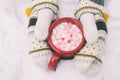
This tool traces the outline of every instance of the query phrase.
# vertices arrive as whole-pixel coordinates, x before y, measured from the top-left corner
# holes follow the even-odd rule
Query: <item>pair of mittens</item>
[[[107,19],[108,15],[106,14],[104,14],[103,5],[104,7],[104,0],[80,0],[75,13],[75,17],[82,23],[83,27],[84,34],[86,42],[82,49],[77,53],[76,54],[74,59],[76,67],[79,71],[89,75],[96,74],[98,73],[100,69],[102,64],[101,56],[104,50],[107,33],[107,30],[105,22]],[[30,14],[29,27],[28,25],[29,50],[29,54],[33,57],[33,61],[34,61],[36,65],[42,67],[47,68],[48,64],[49,61],[52,55],[52,52],[46,40],[47,38],[48,33],[48,29],[55,16],[57,13],[59,7],[57,5],[57,0],[35,0],[33,1],[32,2],[32,6]]]
[[[28,33],[29,54],[33,59],[34,63],[38,66],[40,67],[47,68],[48,63],[52,55],[52,51],[48,45],[47,41],[46,41],[48,34],[48,30],[51,23],[54,19],[57,13],[58,9],[57,0],[33,0],[31,5],[31,9],[30,7],[27,13],[29,14],[29,18]]]
[[[81,72],[85,74],[86,75],[94,75],[98,73],[100,71],[102,63],[101,57],[104,51],[105,43],[107,34],[107,30],[105,22],[106,19],[107,21],[108,15],[106,14],[104,14],[104,9],[103,11],[104,4],[104,0],[80,0],[76,10],[75,15],[76,19],[77,19],[82,23],[83,27],[84,34],[86,42],[82,49],[77,53],[76,54],[74,59],[76,68]]]

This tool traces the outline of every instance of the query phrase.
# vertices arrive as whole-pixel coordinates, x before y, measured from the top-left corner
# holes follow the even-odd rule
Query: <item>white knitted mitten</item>
[[[47,68],[47,66],[52,54],[52,52],[46,40],[48,35],[48,30],[50,25],[53,20],[55,15],[57,14],[58,8],[57,4],[57,0],[33,0],[32,3],[32,5],[29,23],[28,28],[28,33],[29,54],[30,55],[33,57],[33,60],[37,66]]]
[[[102,55],[105,44],[105,42],[107,34],[107,30],[103,14],[103,9],[104,1],[102,0],[80,0],[80,2],[77,8],[77,10],[75,14],[76,18],[81,21],[81,22],[83,26],[84,34],[86,42],[82,49],[76,54],[74,59],[75,63],[76,66],[79,71],[87,75],[93,75],[98,73],[96,72],[99,72],[102,63],[101,56]]]

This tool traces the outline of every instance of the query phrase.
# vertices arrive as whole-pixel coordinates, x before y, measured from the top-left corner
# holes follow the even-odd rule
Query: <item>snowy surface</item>
[[[109,33],[107,42],[106,46],[106,50],[103,56],[103,61],[104,61],[102,70],[98,76],[91,77],[87,77],[81,74],[74,68],[73,63],[71,60],[65,61],[61,61],[59,67],[58,67],[56,72],[48,72],[43,70],[39,68],[34,65],[32,59],[28,56],[27,51],[27,29],[28,19],[25,15],[25,8],[30,4],[30,0],[0,0],[0,19],[1,17],[0,24],[0,80],[120,80],[120,47],[119,49],[120,41],[120,7],[119,9],[120,4],[120,0],[106,0],[105,7],[109,14],[110,14],[110,18],[108,24],[108,29]],[[60,7],[62,7],[62,10],[60,11],[61,15],[66,16],[66,15],[74,17],[73,16],[74,11],[75,3],[76,5],[78,0],[59,0],[60,2]],[[68,11],[65,10],[69,7]],[[64,13],[64,9],[66,12],[68,13]]]

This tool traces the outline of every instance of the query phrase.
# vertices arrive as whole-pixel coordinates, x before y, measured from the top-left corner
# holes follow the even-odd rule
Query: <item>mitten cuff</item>
[[[103,16],[103,6],[95,3],[93,1],[87,0],[81,0],[79,4],[75,13],[75,15],[76,19],[80,19],[81,15],[85,13],[99,14],[99,15]]]
[[[32,10],[31,14],[36,13],[34,12],[38,12],[43,9],[50,9],[54,14],[55,15],[56,15],[59,8],[58,5],[52,2],[46,2],[48,1],[44,2],[39,2],[32,6]]]

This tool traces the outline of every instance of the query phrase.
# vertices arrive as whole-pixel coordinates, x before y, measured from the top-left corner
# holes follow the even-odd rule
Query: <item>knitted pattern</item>
[[[81,52],[78,52],[75,56],[75,60],[74,58],[75,62],[76,67],[77,65],[78,70],[82,71],[80,72],[85,72],[89,75],[97,73],[95,72],[97,71],[98,73],[101,68],[102,63],[101,56],[104,50],[105,45],[106,33],[105,31],[101,30],[99,30],[99,36],[98,41],[92,44],[86,43],[85,43],[84,47],[79,51]],[[92,68],[93,65],[94,67],[94,69],[90,69]],[[95,70],[96,68],[96,71]]]
[[[105,43],[107,35],[107,29],[105,21],[103,14],[103,12],[104,0],[80,0],[80,3],[79,3],[75,13],[76,20],[77,19],[81,21],[81,16],[86,13],[88,13],[93,14],[94,22],[96,23],[96,27],[98,32],[98,38],[96,42],[90,43],[86,41],[86,42],[82,49],[77,53],[76,54],[74,59],[76,67],[79,71],[87,75],[94,75],[98,73],[98,71],[99,73],[102,65],[102,61],[103,62],[101,58],[102,58],[102,55],[104,52]],[[91,35],[91,37],[93,36],[95,35]],[[88,22],[89,24],[89,19]],[[89,35],[88,33],[87,35]],[[84,29],[84,26],[83,27]],[[89,27],[88,28],[89,30]]]
[[[99,5],[94,2],[90,0],[80,0],[80,2],[75,13],[76,19],[78,19],[79,20],[82,14],[87,13],[98,14],[102,16],[103,16],[103,6],[101,5]]]
[[[35,12],[38,12],[42,9],[48,9],[52,10],[52,12],[56,15],[59,8],[57,4],[50,2],[40,2],[42,3],[38,3],[34,5],[33,5],[31,14]]]
[[[29,43],[28,42],[29,46],[29,55],[31,55],[35,64],[40,67],[48,68],[47,67],[47,63],[48,63],[50,59],[52,54],[51,55],[52,52],[46,41],[47,40],[42,40],[42,41],[35,37],[34,32],[34,28],[36,27],[32,26],[30,28],[29,26],[28,33],[29,31],[28,35],[28,39]]]
[[[52,51],[50,47],[49,47],[46,39],[47,39],[46,35],[44,39],[40,38],[43,36],[39,36],[40,34],[43,35],[44,33],[44,31],[40,32],[41,33],[36,33],[36,30],[46,30],[46,32],[49,27],[49,25],[44,27],[37,25],[39,23],[40,25],[49,24],[51,23],[44,22],[46,23],[42,23],[37,20],[41,20],[41,17],[45,19],[43,20],[47,20],[49,18],[46,16],[42,17],[42,13],[40,17],[39,15],[41,10],[45,9],[45,10],[49,12],[49,11],[53,11],[50,13],[54,12],[52,13],[54,14],[49,16],[57,15],[57,12],[59,8],[57,4],[55,3],[57,3],[56,0],[35,0],[31,2],[33,3],[32,4],[31,9],[29,22],[28,27],[28,38],[29,50],[29,54],[33,59],[34,63],[38,66],[43,68],[47,68],[48,63],[52,55]],[[52,22],[53,18],[51,16],[51,19],[48,20],[51,20],[47,22]],[[46,14],[47,16],[47,13]]]

